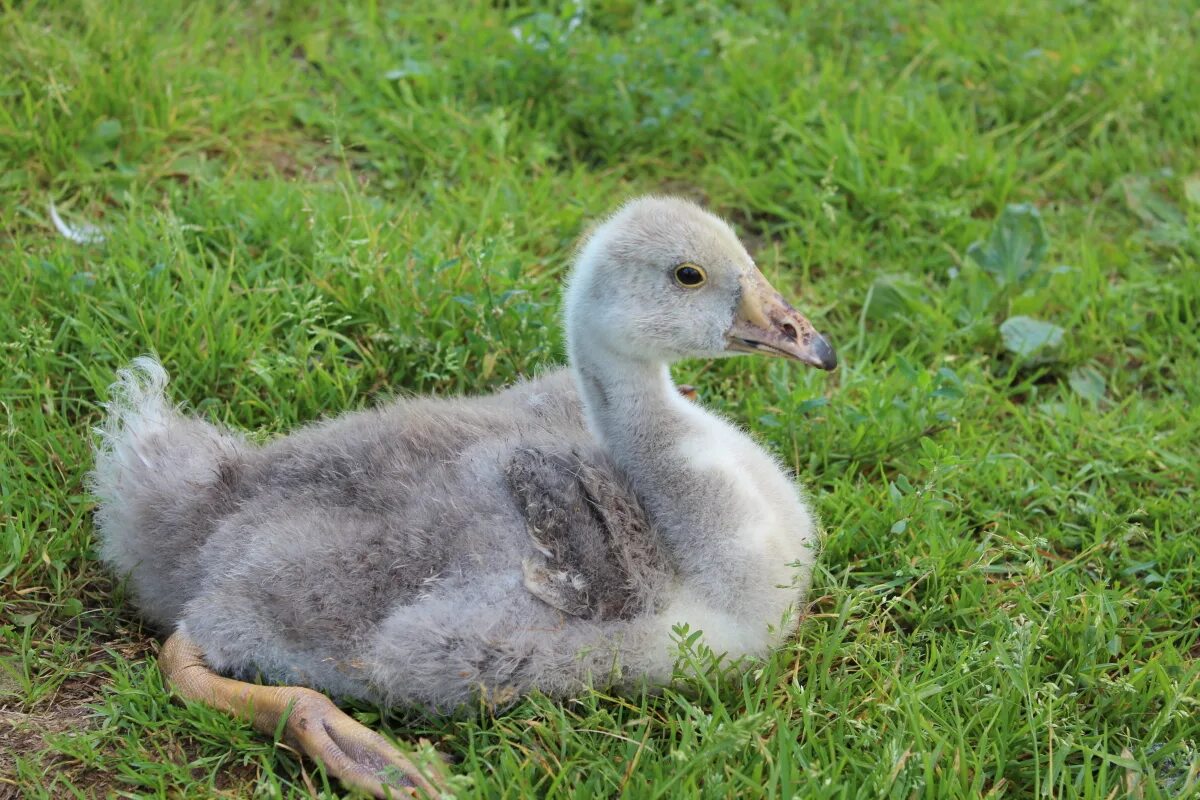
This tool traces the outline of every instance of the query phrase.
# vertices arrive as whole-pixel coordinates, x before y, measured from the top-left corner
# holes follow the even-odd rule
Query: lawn
[[[733,223],[768,276],[831,338],[843,362],[835,374],[752,358],[680,365],[676,376],[779,453],[810,490],[826,533],[808,615],[790,645],[738,678],[713,667],[660,696],[540,698],[447,721],[415,711],[356,707],[357,718],[401,738],[425,737],[457,758],[467,797],[1182,797],[1200,794],[1200,499],[1200,10],[1180,0],[888,2],[565,3],[552,6],[344,3],[0,2],[0,797],[338,796],[339,785],[240,723],[170,700],[155,665],[158,642],[99,563],[84,475],[107,384],[130,357],[154,351],[173,375],[172,396],[200,414],[263,437],[404,393],[486,392],[563,359],[558,293],[575,241],[590,222],[638,192],[670,192],[699,199]],[[51,200],[69,226],[98,225],[105,241],[71,242],[50,221]]]

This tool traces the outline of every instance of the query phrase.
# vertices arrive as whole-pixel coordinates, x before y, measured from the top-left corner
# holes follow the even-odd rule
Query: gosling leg
[[[437,798],[446,790],[444,765],[439,763],[418,767],[412,760],[381,735],[359,723],[336,707],[327,697],[311,689],[289,686],[263,686],[224,678],[211,671],[204,662],[201,649],[183,633],[177,632],[166,641],[159,656],[160,669],[175,694],[185,699],[200,702],[249,722],[260,732],[273,736],[285,715],[284,737],[289,744],[324,766],[327,772],[347,785],[381,798],[405,796]]]

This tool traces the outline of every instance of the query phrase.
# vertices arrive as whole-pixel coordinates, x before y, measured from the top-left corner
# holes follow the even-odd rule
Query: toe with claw
[[[273,735],[283,722],[283,739],[295,749],[321,763],[328,773],[348,785],[381,798],[413,797],[436,798],[448,793],[448,775],[443,758],[416,760],[381,735],[358,722],[337,707],[327,696],[310,689],[292,686],[263,686],[229,679],[212,672],[204,662],[200,648],[184,634],[177,632],[167,640],[160,655],[160,666],[174,692],[185,699],[201,702],[250,722],[258,731]]]

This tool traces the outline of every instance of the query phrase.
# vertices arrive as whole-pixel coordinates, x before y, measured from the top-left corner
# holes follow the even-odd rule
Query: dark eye
[[[702,285],[706,282],[706,276],[702,268],[690,263],[678,266],[675,270],[674,276],[677,282],[682,286],[692,288]]]

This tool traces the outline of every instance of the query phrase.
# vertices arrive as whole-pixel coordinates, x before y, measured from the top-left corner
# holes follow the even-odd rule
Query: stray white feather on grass
[[[83,245],[102,244],[107,239],[101,228],[90,223],[81,223],[77,225],[71,225],[65,222],[58,212],[55,204],[52,199],[49,204],[49,210],[52,222],[61,235],[72,242]]]

